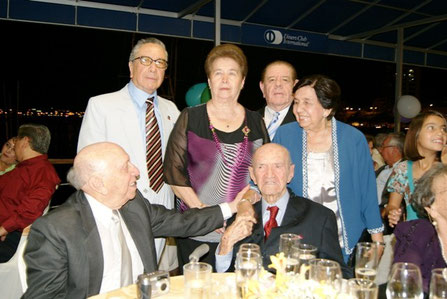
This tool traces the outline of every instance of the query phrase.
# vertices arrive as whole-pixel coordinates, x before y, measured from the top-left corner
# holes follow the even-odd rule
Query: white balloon
[[[406,118],[412,118],[416,116],[421,110],[421,105],[419,101],[416,97],[409,95],[402,95],[399,100],[397,104],[397,109],[400,115]]]

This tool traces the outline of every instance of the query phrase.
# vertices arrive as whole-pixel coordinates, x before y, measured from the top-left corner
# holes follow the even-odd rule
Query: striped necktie
[[[146,160],[149,179],[149,185],[154,192],[158,193],[164,184],[163,179],[163,169],[162,158],[161,141],[161,137],[159,127],[155,116],[154,109],[153,97],[147,99],[146,122]]]
[[[277,125],[277,121],[278,123],[280,113],[276,111],[273,117],[273,118],[267,128],[270,139],[272,140],[279,126]]]

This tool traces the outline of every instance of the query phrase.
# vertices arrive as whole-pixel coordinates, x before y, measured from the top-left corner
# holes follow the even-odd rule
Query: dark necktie
[[[164,184],[163,179],[162,151],[161,148],[161,137],[159,127],[155,115],[154,110],[153,97],[147,99],[146,122],[146,158],[149,180],[149,185],[154,192],[158,193]]]
[[[266,241],[270,234],[272,229],[278,226],[276,219],[279,209],[277,206],[272,206],[267,208],[270,212],[270,217],[268,221],[266,223],[264,227],[265,237],[265,239]]]

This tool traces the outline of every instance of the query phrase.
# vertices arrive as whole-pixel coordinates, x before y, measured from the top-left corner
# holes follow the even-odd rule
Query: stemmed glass
[[[378,247],[376,243],[366,242],[358,242],[356,250],[355,273],[356,278],[367,279],[371,281],[374,281],[377,273],[377,269],[379,261],[378,252]]]
[[[324,298],[334,298],[339,293],[341,289],[342,279],[342,275],[341,271],[340,266],[337,262],[331,260],[325,259],[314,259],[310,261],[310,280],[314,282],[313,292],[316,293],[322,294]]]
[[[365,299],[377,299],[378,297],[378,287],[373,281],[366,279],[353,278],[348,280],[348,294],[352,297],[350,298]]]
[[[437,268],[432,270],[430,285],[430,298],[447,298],[447,268]]]
[[[412,263],[395,263],[392,267],[389,281],[386,290],[386,295],[388,299],[406,298],[423,299],[422,279],[420,270],[418,266]]]
[[[238,293],[239,298],[244,298],[247,291],[247,284],[249,280],[254,279],[258,279],[258,276],[261,269],[262,261],[261,256],[259,253],[252,251],[241,251],[237,253],[235,266],[236,278],[236,282]]]

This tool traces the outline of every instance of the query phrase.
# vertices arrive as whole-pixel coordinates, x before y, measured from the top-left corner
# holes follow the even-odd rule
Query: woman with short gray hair
[[[394,262],[409,262],[417,264],[420,267],[423,279],[424,292],[428,292],[429,283],[432,269],[446,267],[445,248],[447,248],[447,166],[441,163],[435,165],[421,177],[410,200],[410,203],[420,219],[399,223],[396,227],[394,231],[396,238],[396,243],[394,251]]]

